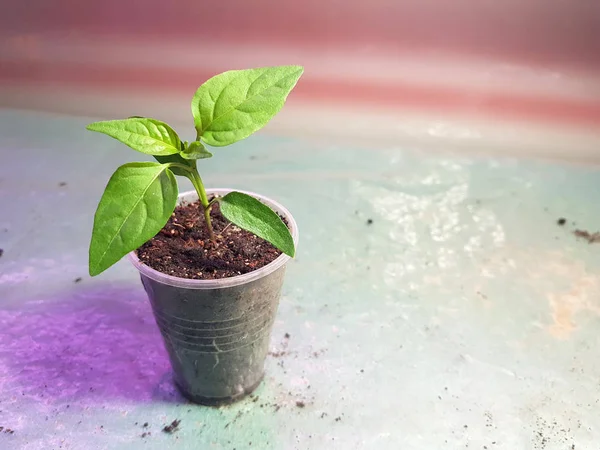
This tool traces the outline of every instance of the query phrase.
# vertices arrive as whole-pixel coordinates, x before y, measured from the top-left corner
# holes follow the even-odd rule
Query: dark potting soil
[[[178,206],[165,226],[157,235],[138,249],[137,253],[141,262],[160,272],[177,277],[191,279],[218,279],[236,276],[256,270],[268,264],[277,258],[282,253],[266,241],[230,223],[221,213],[218,203],[213,204],[211,211],[211,219],[217,242],[211,242],[199,201]]]

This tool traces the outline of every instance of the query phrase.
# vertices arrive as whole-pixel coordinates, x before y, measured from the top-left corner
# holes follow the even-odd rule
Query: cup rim
[[[227,278],[206,280],[189,279],[172,276],[156,270],[141,262],[134,250],[128,254],[128,259],[141,274],[158,282],[175,287],[191,289],[213,289],[231,287],[245,284],[264,277],[272,273],[287,263],[292,258],[283,253],[273,261],[261,268],[248,273]],[[229,189],[227,188],[215,188],[206,190],[207,194],[216,194],[221,196],[233,191],[244,193],[253,197],[264,203],[283,216],[288,222],[296,249],[297,247],[299,235],[297,225],[291,213],[281,204],[265,196],[249,191]],[[195,190],[183,192],[178,194],[178,204],[190,201],[195,201],[199,198]]]

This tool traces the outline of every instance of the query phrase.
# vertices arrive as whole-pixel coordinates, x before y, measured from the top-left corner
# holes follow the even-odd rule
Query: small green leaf
[[[133,117],[127,119],[96,122],[88,125],[87,130],[103,133],[118,140],[133,149],[140,152],[151,155],[169,155],[177,153],[181,150],[181,142],[176,132],[167,124],[154,119],[146,118]]]
[[[174,155],[160,156],[154,155],[154,157],[160,164],[175,163],[180,164],[188,166],[192,169],[196,169],[196,161],[182,158],[181,154],[172,154]],[[171,167],[170,170],[176,175],[181,176],[185,176],[189,178],[190,173],[180,168],[176,167]]]
[[[198,141],[194,141],[189,144],[185,150],[180,153],[180,154],[184,159],[193,160],[208,158],[214,156],[209,152],[208,152],[202,143]]]
[[[173,174],[166,165],[152,162],[135,162],[126,164],[118,168],[109,180],[96,212],[89,252],[89,272],[91,276],[98,275],[118,261],[129,252],[134,250],[156,235],[163,227],[174,210],[178,194],[177,185]]]
[[[258,200],[246,194],[238,192],[230,192],[221,199],[220,204],[222,214],[231,222],[239,227],[251,232],[264,239],[289,256],[294,257],[295,252],[295,248],[293,239],[288,228],[277,213]]]
[[[244,139],[267,124],[283,106],[288,95],[304,71],[301,66],[279,66],[252,69],[227,71],[210,79],[197,89],[192,101],[192,112],[198,136],[207,144],[213,146],[225,146]]]

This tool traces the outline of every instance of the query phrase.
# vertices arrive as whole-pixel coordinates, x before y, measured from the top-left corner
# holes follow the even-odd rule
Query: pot
[[[237,401],[253,391],[260,383],[264,375],[264,365],[269,346],[271,330],[276,315],[287,262],[291,258],[283,254],[266,266],[246,274],[217,280],[201,280],[178,278],[159,272],[140,262],[135,252],[131,252],[128,257],[140,273],[141,280],[150,301],[157,324],[161,332],[172,366],[175,384],[184,396],[195,403],[210,405],[219,405]],[[298,241],[298,228],[290,212],[275,201],[251,192],[245,192],[266,204],[286,219],[296,245]],[[195,190],[179,194],[179,203],[196,201],[198,197]],[[227,189],[206,190],[208,195],[214,194],[222,196],[231,191]]]

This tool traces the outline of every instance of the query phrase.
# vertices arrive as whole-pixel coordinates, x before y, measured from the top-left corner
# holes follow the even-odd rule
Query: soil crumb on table
[[[176,419],[170,424],[163,427],[162,431],[166,433],[170,434],[174,432],[179,430],[179,425],[181,422],[181,420],[177,419]]]
[[[591,233],[585,230],[581,230],[577,229],[573,233],[576,237],[581,238],[586,240],[591,244],[600,242],[600,232],[597,232]]]
[[[191,279],[218,279],[236,276],[251,272],[265,266],[280,256],[281,252],[268,242],[232,224],[221,214],[219,204],[213,204],[211,211],[212,224],[216,238],[215,242],[211,241],[199,201],[178,206],[163,229],[153,238],[138,249],[137,253],[141,262],[160,272],[177,277]]]

